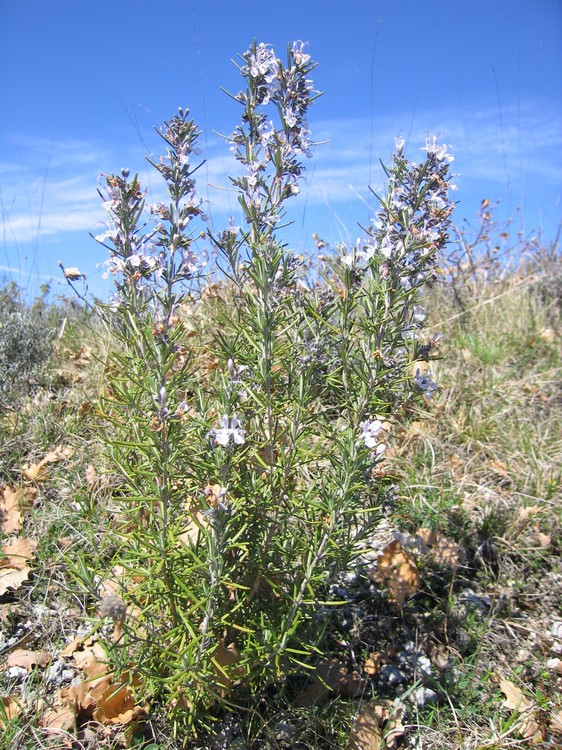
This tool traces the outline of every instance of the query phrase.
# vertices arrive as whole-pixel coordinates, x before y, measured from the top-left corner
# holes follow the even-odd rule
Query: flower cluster
[[[341,261],[351,267],[357,267],[363,261],[366,265],[376,256],[383,259],[380,271],[406,290],[433,282],[436,277],[435,269],[438,255],[448,239],[447,233],[454,204],[449,198],[448,191],[456,188],[450,183],[449,166],[453,159],[446,146],[440,146],[434,137],[432,141],[427,135],[424,149],[427,153],[426,162],[419,164],[408,161],[403,155],[404,139],[396,138],[396,150],[390,168],[385,168],[388,179],[388,192],[373,220],[365,240],[358,240],[355,247],[343,249]]]
[[[197,270],[197,260],[195,254],[191,251],[192,235],[189,230],[192,221],[196,216],[205,220],[206,216],[202,210],[202,202],[196,191],[193,174],[200,165],[193,167],[190,162],[191,153],[197,155],[201,152],[195,144],[200,133],[193,121],[189,119],[189,110],[180,109],[170,121],[166,121],[163,128],[158,132],[167,145],[166,154],[160,157],[157,163],[148,160],[160,173],[166,182],[171,202],[154,204],[149,209],[159,223],[156,228],[158,237],[157,244],[166,247],[172,255],[178,250],[180,254],[179,268],[175,270],[182,276],[188,277]]]
[[[122,169],[120,175],[111,174],[102,176],[105,180],[105,185],[97,189],[102,201],[102,206],[107,212],[109,216],[105,232],[95,237],[96,241],[103,244],[108,240],[114,245],[110,249],[113,256],[124,260],[138,253],[138,248],[145,244],[146,240],[138,225],[144,209],[145,194],[136,175],[129,181],[129,169]]]
[[[362,260],[368,263],[373,257],[377,250],[375,244],[358,238],[355,244],[349,247],[343,243],[340,245],[341,257],[341,262],[343,263],[351,268],[355,268]]]
[[[110,273],[113,275],[121,274],[129,277],[138,282],[142,279],[150,279],[154,273],[154,279],[158,280],[162,276],[163,270],[162,260],[161,256],[155,256],[145,252],[136,252],[126,257],[122,258],[115,256],[109,258],[103,264],[108,270],[101,276],[106,279]],[[148,249],[153,246],[149,244],[144,244],[143,249]]]
[[[288,65],[284,66],[269,45],[255,43],[242,57],[245,63],[240,70],[248,85],[245,91],[239,92],[234,98],[244,106],[242,122],[230,137],[231,149],[245,168],[245,174],[237,178],[231,178],[233,184],[241,190],[240,200],[248,223],[260,228],[260,235],[269,236],[281,218],[279,207],[283,200],[297,194],[300,189],[298,183],[304,169],[298,158],[311,155],[310,133],[306,119],[308,108],[317,95],[308,76],[315,65],[305,53],[303,42],[295,42],[289,51]],[[269,104],[279,116],[277,125],[263,111]],[[260,236],[253,236],[254,241],[260,241]]]
[[[193,174],[195,170],[190,164],[190,154],[198,152],[195,143],[199,134],[196,126],[188,117],[189,112],[180,108],[175,116],[158,132],[167,144],[166,155],[160,156],[158,162],[149,161],[165,179],[170,202],[146,206],[149,216],[145,215],[145,194],[136,175],[129,181],[129,170],[123,169],[120,175],[105,175],[105,187],[98,189],[103,201],[102,205],[109,214],[106,231],[94,238],[110,250],[110,257],[104,264],[107,268],[106,275],[115,275],[118,289],[122,289],[122,283],[131,283],[138,289],[154,284],[166,283],[171,287],[175,282],[192,278],[202,265],[192,249],[193,235],[191,224],[194,217],[206,218],[201,209],[201,201],[197,196]]]
[[[431,141],[427,135],[426,144],[427,159],[423,164],[411,163],[401,155],[393,156],[393,163],[395,167],[390,176],[388,203],[382,207],[378,217],[378,234],[392,249],[388,259],[393,263],[393,271],[399,275],[401,284],[407,289],[435,281],[435,268],[438,254],[443,248],[448,238],[447,231],[454,206],[447,193],[455,187],[449,181],[449,165],[453,158],[444,147],[438,146],[436,137]],[[398,144],[397,151],[401,154],[401,149]]]

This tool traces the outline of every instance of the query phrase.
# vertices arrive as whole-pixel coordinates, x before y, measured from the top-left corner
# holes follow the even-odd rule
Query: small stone
[[[562,621],[554,621],[549,629],[551,634],[556,638],[562,638]]]
[[[395,666],[390,664],[386,664],[381,667],[380,672],[387,680],[390,685],[398,685],[404,682],[406,678],[405,674],[401,670]]]
[[[459,599],[462,602],[470,606],[484,614],[489,610],[491,603],[490,597],[486,595],[482,596],[479,595],[471,589],[467,589],[460,594]]]
[[[284,740],[291,736],[296,730],[296,727],[286,722],[280,721],[274,725],[275,738],[278,740]]]
[[[422,670],[425,674],[432,675],[433,669],[431,661],[426,655],[422,654],[422,655],[418,656],[416,661],[416,665],[418,669]]]
[[[418,687],[412,692],[412,696],[415,702],[418,707],[422,707],[427,704],[435,702],[438,700],[438,696],[436,692],[430,688],[424,687]]]
[[[547,668],[554,670],[560,673],[562,673],[562,660],[556,657],[547,660],[546,664]]]
[[[27,671],[25,668],[17,666],[11,666],[6,672],[7,678],[15,680],[22,680],[27,675]]]
[[[71,682],[75,675],[75,670],[68,668],[68,667],[64,659],[59,658],[50,666],[46,673],[47,682],[51,683],[56,687],[60,687],[63,685]]]

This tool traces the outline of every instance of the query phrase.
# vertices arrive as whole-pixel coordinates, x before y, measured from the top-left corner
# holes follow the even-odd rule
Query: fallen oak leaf
[[[542,734],[538,723],[533,716],[536,706],[530,700],[526,698],[522,690],[512,682],[504,677],[500,677],[500,690],[506,695],[501,707],[518,714],[518,718],[514,726],[521,736],[532,741],[535,740],[542,740]]]
[[[559,735],[562,735],[562,708],[555,713],[552,714],[550,723],[550,727],[551,731]]]
[[[372,652],[365,660],[363,667],[366,674],[370,676],[374,676],[379,674],[382,666],[386,663],[385,654],[378,652]]]
[[[23,496],[23,492],[18,488],[10,486],[5,486],[0,491],[0,513],[2,517],[2,530],[6,533],[13,533],[21,530],[23,521],[21,511],[21,500]]]
[[[23,468],[22,473],[25,478],[29,481],[44,482],[48,477],[48,470],[46,464],[53,463],[70,458],[73,454],[73,447],[58,445],[55,449],[47,453],[43,459],[37,463]]]
[[[6,729],[6,723],[19,716],[20,716],[24,708],[22,701],[17,695],[6,696],[0,697],[0,729]]]
[[[310,676],[309,682],[302,690],[295,700],[295,705],[299,707],[308,707],[325,703],[332,693],[350,697],[361,697],[367,688],[367,681],[361,678],[357,672],[349,673],[345,664],[335,659],[327,661],[321,661],[316,664],[314,672]]]
[[[366,703],[360,710],[357,716],[349,738],[348,750],[380,750],[383,737],[378,718],[376,714],[375,707],[372,703]]]
[[[84,644],[88,637],[84,635],[75,637],[60,653],[60,657],[69,657],[73,656],[74,652],[80,649]]]
[[[137,705],[135,699],[128,673],[123,674],[121,680],[113,682],[114,675],[110,673],[91,681],[83,682],[66,689],[60,691],[61,702],[74,709],[79,717],[90,718],[104,725],[127,724],[143,715],[146,711],[146,707]]]
[[[91,694],[88,689],[88,683],[82,682],[60,691],[60,698],[63,704],[74,710],[77,716],[85,716],[90,717],[97,706],[97,701]]]
[[[30,568],[25,567],[17,569],[9,568],[4,568],[0,569],[0,596],[4,595],[10,589],[15,590],[19,588],[27,579],[31,570]]]
[[[51,654],[45,651],[35,651],[23,649],[16,649],[8,655],[6,662],[7,666],[11,667],[15,666],[25,668],[28,672],[32,672],[35,667],[44,667],[51,661]]]
[[[48,470],[46,466],[44,461],[25,467],[21,470],[24,477],[27,481],[31,481],[42,482],[46,481],[48,477]]]
[[[0,561],[0,596],[4,594],[10,589],[14,590],[19,588],[24,581],[28,578],[31,568],[26,564],[34,555],[37,545],[33,540],[25,538],[21,538],[5,544],[2,549],[4,557]]]
[[[212,661],[218,684],[222,690],[223,696],[228,689],[239,679],[245,676],[246,670],[239,663],[242,657],[233,642],[226,647],[224,639],[220,639],[212,654]]]
[[[104,672],[107,672],[107,667],[105,661],[107,657],[105,651],[99,642],[93,639],[90,639],[82,644],[82,648],[76,648],[72,654],[72,658],[77,668],[82,670],[86,673],[88,677],[99,677],[101,673],[97,667],[91,666],[97,664],[102,664],[104,668]]]
[[[402,723],[405,707],[402,702],[382,699],[375,702],[371,702],[363,705],[357,717],[351,732],[347,750],[393,750],[400,744],[406,729]]]
[[[6,566],[15,568],[22,567],[26,567],[26,563],[30,561],[35,555],[37,547],[37,542],[27,537],[21,537],[3,545],[2,550],[4,555],[7,559]],[[4,564],[2,561],[0,565]]]
[[[127,724],[143,715],[146,711],[146,707],[142,706],[136,704],[134,693],[128,682],[128,675],[124,673],[122,681],[115,683],[109,683],[98,702],[98,706],[93,714],[93,719],[102,724]]]
[[[39,717],[39,725],[51,734],[62,734],[66,736],[69,733],[74,733],[76,726],[76,712],[73,707],[63,706],[57,706],[48,710]],[[72,745],[70,738],[68,746],[70,749]]]
[[[422,542],[425,546],[429,548],[434,561],[439,564],[454,568],[458,567],[461,563],[463,559],[463,553],[460,547],[455,543],[432,530],[424,528],[419,528],[414,534],[414,539]]]
[[[387,545],[383,552],[377,559],[377,567],[369,572],[370,578],[383,584],[389,589],[392,600],[401,607],[408,599],[416,593],[420,584],[420,574],[413,558],[402,546],[399,541],[395,540]]]

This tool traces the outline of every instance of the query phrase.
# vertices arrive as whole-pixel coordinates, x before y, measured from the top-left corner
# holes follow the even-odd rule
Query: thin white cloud
[[[342,205],[360,205],[361,201],[374,202],[368,186],[380,192],[385,180],[377,159],[388,161],[398,131],[406,138],[406,155],[413,160],[422,160],[425,132],[440,133],[442,142],[452,143],[455,156],[454,170],[459,172],[460,199],[465,186],[500,193],[508,189],[522,195],[539,194],[554,202],[560,191],[559,166],[562,154],[562,132],[557,111],[546,103],[539,108],[519,103],[503,107],[500,120],[497,108],[490,106],[464,112],[447,110],[375,118],[312,122],[313,139],[327,142],[317,146],[312,160],[304,160],[308,171],[299,199],[289,202],[289,211],[302,211],[329,206],[335,211]],[[99,170],[118,169],[128,157],[131,168],[140,172],[149,188],[150,200],[163,200],[164,190],[156,174],[142,160],[137,145],[113,153],[108,146],[75,139],[42,139],[18,135],[0,158],[0,193],[5,243],[23,243],[73,232],[96,232],[105,218],[96,189]],[[199,189],[203,197],[209,200],[211,213],[217,216],[240,213],[236,193],[229,189],[228,174],[239,175],[241,168],[222,140],[209,139],[207,161],[197,174]]]

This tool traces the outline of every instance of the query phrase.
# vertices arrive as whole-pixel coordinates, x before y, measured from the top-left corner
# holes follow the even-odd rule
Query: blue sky
[[[312,232],[332,242],[354,240],[369,217],[370,186],[380,191],[382,180],[378,159],[388,160],[397,133],[406,138],[406,153],[412,160],[422,159],[426,131],[440,135],[440,141],[452,145],[458,192],[457,223],[474,222],[482,198],[501,201],[498,218],[514,217],[514,229],[528,232],[540,229],[546,241],[554,239],[562,216],[562,0],[289,0],[279,3],[233,0],[149,0],[0,0],[0,75],[2,98],[0,125],[0,278],[13,279],[32,295],[42,283],[54,277],[53,291],[60,291],[58,261],[86,270],[91,290],[99,294],[111,284],[100,279],[106,251],[88,236],[103,232],[104,213],[97,193],[98,175],[128,167],[139,172],[148,190],[158,196],[159,182],[144,162],[144,154],[157,154],[162,147],[153,130],[181,106],[188,107],[204,133],[201,144],[207,161],[199,173],[198,188],[209,204],[212,227],[219,230],[229,215],[239,216],[235,195],[216,186],[228,186],[227,174],[237,172],[227,145],[215,133],[231,133],[238,121],[240,107],[221,91],[221,86],[235,94],[242,82],[232,60],[255,39],[272,44],[280,58],[291,40],[302,39],[318,65],[314,73],[315,86],[326,93],[313,106],[309,120],[313,140],[325,141],[306,164],[309,176],[300,194],[289,203],[293,224],[285,233],[286,240],[299,251],[313,251]]]

